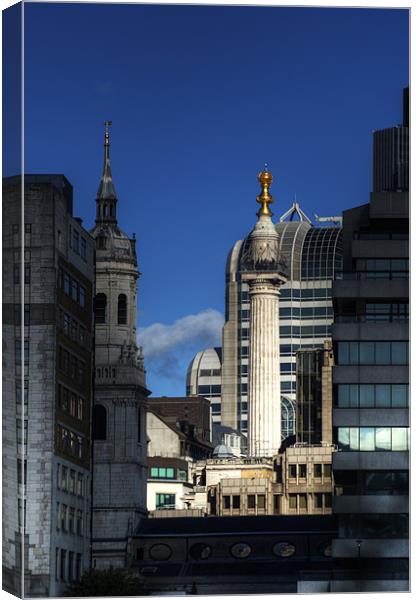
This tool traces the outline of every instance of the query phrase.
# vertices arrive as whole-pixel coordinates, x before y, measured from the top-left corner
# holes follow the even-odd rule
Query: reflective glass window
[[[359,429],[360,441],[360,451],[375,451],[375,446],[374,427],[363,427]]]
[[[338,406],[341,407],[349,407],[350,404],[349,399],[349,387],[348,385],[344,385],[340,384],[342,385],[338,385]]]
[[[386,365],[391,363],[391,349],[390,342],[375,342],[375,363],[378,364]]]
[[[374,385],[368,384],[362,384],[364,385],[360,385],[360,406],[363,407],[373,407],[374,405]]]
[[[391,386],[387,384],[377,384],[375,387],[375,407],[390,407],[391,402],[390,397]]]
[[[391,450],[391,429],[388,427],[377,427],[375,431],[375,441],[376,439],[375,448],[377,450],[382,450],[386,451]]]
[[[349,435],[350,433],[350,450],[353,451],[358,451],[359,449],[359,428],[350,428]]]
[[[392,428],[392,451],[407,451],[407,428]]]
[[[370,365],[374,363],[375,359],[374,348],[374,342],[361,342],[360,347],[360,364]],[[357,364],[352,362],[351,362],[351,364]]]
[[[393,364],[402,365],[407,364],[407,342],[391,342],[391,363]]]
[[[406,407],[408,404],[408,386],[403,384],[394,384],[391,386],[392,396],[392,407]]]

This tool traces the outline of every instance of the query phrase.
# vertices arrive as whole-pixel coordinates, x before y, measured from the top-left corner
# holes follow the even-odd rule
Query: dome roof
[[[215,447],[213,453],[213,457],[216,458],[235,458],[235,454],[234,456],[232,449],[229,446],[222,444]]]
[[[96,248],[96,257],[97,261],[109,260],[124,261],[132,262],[135,266],[137,262],[135,247],[135,239],[130,240],[126,233],[121,230],[116,224],[104,223],[97,223],[95,227],[90,231],[91,235],[95,238],[97,243]]]

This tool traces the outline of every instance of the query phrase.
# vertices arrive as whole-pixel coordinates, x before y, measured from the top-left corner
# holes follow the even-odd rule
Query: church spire
[[[117,199],[112,177],[110,162],[110,153],[109,128],[112,124],[112,121],[105,121],[105,134],[103,171],[97,194],[97,213],[96,222],[116,223],[116,207]]]

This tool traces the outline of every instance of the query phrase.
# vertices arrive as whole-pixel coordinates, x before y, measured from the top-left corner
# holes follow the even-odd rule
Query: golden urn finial
[[[268,171],[268,167],[266,163],[263,171],[259,173],[257,178],[262,188],[262,192],[256,198],[256,200],[261,206],[257,214],[259,218],[263,215],[271,217],[273,214],[269,208],[269,204],[273,202],[273,198],[269,192],[269,188],[272,184],[273,178],[272,174]]]

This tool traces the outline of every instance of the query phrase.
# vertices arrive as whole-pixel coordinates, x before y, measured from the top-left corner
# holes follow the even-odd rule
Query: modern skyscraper
[[[409,187],[409,88],[405,88],[403,92],[403,124],[374,132],[373,137],[373,192],[398,191],[406,191]]]
[[[296,352],[303,348],[323,348],[325,340],[330,339],[333,319],[332,302],[332,281],[341,267],[342,253],[342,231],[337,218],[330,220],[335,222],[330,226],[314,226],[296,201],[275,226],[279,239],[279,248],[288,266],[288,280],[280,289],[279,315],[280,333],[280,360],[276,364],[276,371],[280,371],[282,427],[282,438],[295,433],[296,373]],[[221,400],[221,423],[247,433],[249,362],[250,317],[249,287],[243,276],[242,260],[247,240],[235,243],[228,257],[226,271],[226,303],[225,324],[223,330]]]
[[[390,590],[408,590],[408,526],[409,439],[408,390],[408,339],[409,195],[397,180],[395,190],[373,190],[369,203],[344,212],[344,266],[341,278],[335,282],[333,291],[335,319],[333,334],[336,365],[333,370],[334,407],[333,414],[334,440],[341,450],[334,454],[333,464],[336,490],[333,508],[339,519],[338,539],[334,540],[333,555],[340,559],[356,559],[359,572],[353,591],[362,589],[365,581],[365,591]],[[396,164],[395,155],[390,155],[390,164],[375,165],[375,172],[383,168],[387,174],[393,172]],[[384,566],[384,575],[371,582],[369,573]],[[375,151],[374,162],[378,162],[381,156]],[[376,131],[375,141],[380,139]]]
[[[72,212],[72,186],[63,175],[26,175],[24,183],[24,223],[21,211],[21,177],[3,179],[3,588],[19,596],[22,591],[22,561],[25,575],[25,594],[32,597],[61,595],[69,581],[79,578],[84,570],[90,566],[91,454],[90,426],[92,397],[93,322],[92,317],[95,242]]]
[[[136,289],[139,276],[134,238],[130,239],[118,226],[116,213],[117,199],[110,166],[108,122],[106,125],[103,172],[97,195],[96,225],[90,232],[97,244],[96,261],[95,332],[95,394],[93,412],[94,461],[92,554],[94,567],[125,566],[127,538],[136,528],[141,517],[146,514],[146,398],[148,394],[142,355],[136,344]]]

